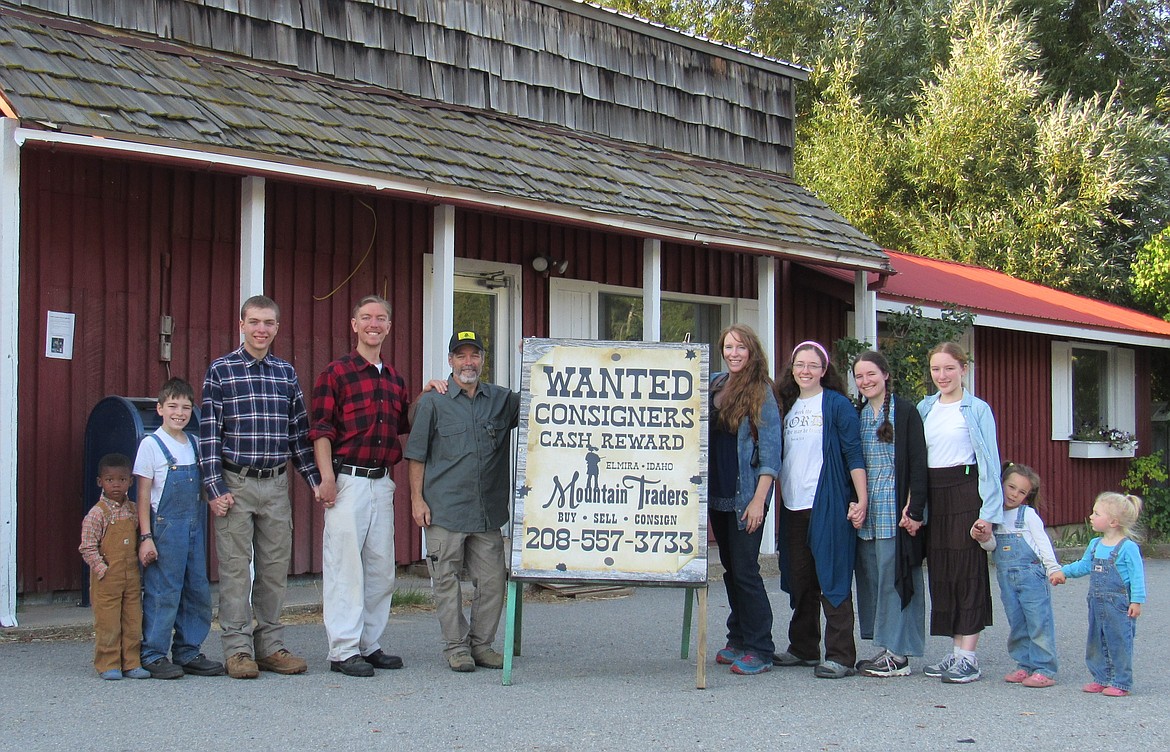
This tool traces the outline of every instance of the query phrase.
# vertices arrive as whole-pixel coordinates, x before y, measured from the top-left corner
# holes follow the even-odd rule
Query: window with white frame
[[[1102,426],[1132,433],[1136,432],[1134,353],[1133,349],[1089,343],[1054,341],[1052,345],[1052,386],[1053,440],[1067,440],[1076,432]]]

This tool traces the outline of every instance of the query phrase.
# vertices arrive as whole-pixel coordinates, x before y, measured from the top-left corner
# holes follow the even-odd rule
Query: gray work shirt
[[[454,378],[449,376],[447,393],[427,392],[420,397],[404,455],[409,460],[424,462],[423,496],[430,509],[432,524],[458,532],[482,532],[500,528],[508,521],[510,489],[509,434],[518,423],[519,395],[504,387],[480,382],[474,398],[469,398]]]

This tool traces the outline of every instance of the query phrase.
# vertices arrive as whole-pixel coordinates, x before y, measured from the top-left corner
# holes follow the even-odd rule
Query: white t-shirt
[[[783,453],[781,472],[781,491],[786,509],[803,510],[812,508],[823,462],[823,391],[812,397],[797,400],[784,418]]]
[[[1035,509],[1028,513],[1029,507],[1023,505],[1014,509],[1004,509],[1003,523],[994,525],[994,533],[1016,533],[1017,514],[1025,514],[1025,526],[1021,532],[1025,541],[1039,559],[1047,574],[1061,571],[1061,566],[1057,561],[1053,546],[1042,521]],[[989,552],[997,549],[997,540],[993,537],[987,542],[981,542],[981,546]]]
[[[169,470],[169,465],[164,454],[156,441],[147,435],[140,444],[133,468],[133,475],[152,480],[150,504],[153,510],[157,512]],[[189,440],[180,443],[161,427],[152,434],[160,437],[166,445],[178,465],[190,465],[196,462],[194,448]],[[189,439],[185,433],[183,439]]]
[[[925,420],[924,425],[929,468],[942,468],[976,464],[976,458],[968,429],[960,409],[961,402],[945,403],[939,402],[935,403]]]

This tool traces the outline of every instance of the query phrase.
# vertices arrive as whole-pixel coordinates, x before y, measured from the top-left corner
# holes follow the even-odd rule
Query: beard
[[[455,375],[456,380],[461,384],[466,385],[470,385],[475,383],[479,380],[480,370],[472,368],[465,368],[459,370]]]

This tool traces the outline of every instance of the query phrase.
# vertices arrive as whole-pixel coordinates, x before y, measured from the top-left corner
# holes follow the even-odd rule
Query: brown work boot
[[[307,672],[307,664],[305,660],[282,648],[276,652],[266,657],[257,659],[256,664],[260,670],[270,671],[281,674],[298,674]]]
[[[447,658],[451,670],[457,672],[474,672],[476,664],[469,652],[462,650],[449,655]]]
[[[257,664],[250,655],[244,652],[239,652],[228,657],[226,661],[226,669],[229,676],[236,679],[253,679],[258,677],[259,671]]]

